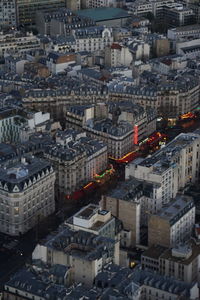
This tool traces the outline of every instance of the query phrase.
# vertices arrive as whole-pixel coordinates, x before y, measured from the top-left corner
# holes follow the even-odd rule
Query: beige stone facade
[[[118,218],[118,219],[122,221],[124,230],[121,236],[121,245],[125,247],[133,247],[137,244],[139,243],[140,221],[140,204],[137,202],[128,201],[107,196],[102,196],[102,198],[100,204],[102,208],[111,211],[112,215]]]

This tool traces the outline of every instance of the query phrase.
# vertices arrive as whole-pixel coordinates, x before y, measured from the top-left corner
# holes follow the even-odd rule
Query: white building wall
[[[46,263],[47,263],[47,247],[42,245],[38,244],[35,248],[32,254],[32,259],[35,260],[39,259]]]

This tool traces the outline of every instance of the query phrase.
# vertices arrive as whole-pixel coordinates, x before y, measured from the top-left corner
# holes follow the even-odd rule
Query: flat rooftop
[[[180,31],[178,32],[185,31],[196,30],[200,30],[200,24],[192,24],[194,25],[190,25],[182,26],[170,29],[170,30],[175,31]]]
[[[76,12],[77,15],[80,16],[90,18],[95,21],[97,22],[102,21],[117,19],[121,18],[125,18],[130,17],[130,16],[127,11],[119,8],[115,8],[103,7],[103,8],[85,9],[77,11]]]
[[[149,183],[144,182],[139,180],[132,177],[132,178],[129,179],[123,182],[121,182],[119,183],[117,188],[114,189],[107,192],[106,196],[113,198],[121,199],[121,200],[133,202],[138,199],[142,196],[144,195],[148,197],[151,197],[151,195],[153,192],[153,188],[161,185]]]
[[[194,205],[193,198],[188,196],[179,194],[180,195],[177,195],[175,200],[170,202],[167,206],[161,209],[160,213],[158,213],[158,216],[167,220],[172,224],[179,220],[182,216],[188,212]]]
[[[101,221],[97,221],[97,223],[96,221],[90,229],[93,230],[97,230],[101,228],[105,223]]]
[[[149,167],[154,166],[154,172],[157,173],[163,172],[164,170],[169,168],[169,167],[172,162],[172,157],[179,153],[181,153],[179,152],[188,146],[188,145],[192,144],[195,140],[200,138],[200,135],[197,133],[181,133],[174,139],[163,148],[156,152],[150,157],[143,160],[139,165]]]
[[[87,206],[82,209],[76,214],[75,213],[75,217],[86,219],[90,219],[92,215],[93,215],[99,210],[99,206],[98,206],[91,204]]]
[[[155,245],[157,246],[153,246],[149,248],[142,253],[142,256],[147,257],[154,259],[159,259],[159,258],[164,252],[165,251],[168,249],[159,245]]]
[[[188,246],[191,247],[192,253],[189,257],[185,258],[181,257],[177,257],[173,255],[172,256],[172,251],[171,249],[167,249],[161,256],[162,259],[165,259],[176,262],[180,262],[181,264],[188,265],[200,254],[200,248],[198,244],[197,244],[193,241],[192,240]]]

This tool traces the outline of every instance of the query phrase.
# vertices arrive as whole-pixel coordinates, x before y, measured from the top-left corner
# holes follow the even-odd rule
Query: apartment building
[[[104,142],[108,147],[108,154],[115,158],[119,158],[133,150],[133,128],[128,122],[124,121],[117,121],[117,118],[110,119],[108,116],[108,109],[106,104],[102,103],[95,106],[91,105],[87,106],[72,106],[68,112],[66,118],[66,127],[81,128],[86,131],[87,135],[91,137],[99,140]]]
[[[66,1],[64,0],[31,0],[27,2],[26,0],[17,0],[18,18],[19,25],[25,25],[27,26],[34,25],[36,21],[36,12],[39,11],[49,11],[49,12],[57,10],[57,9],[66,7]]]
[[[192,25],[184,26],[172,28],[168,29],[167,35],[169,39],[177,41],[179,40],[183,40],[192,39],[190,38],[196,39],[200,38],[200,25],[198,24],[194,24]]]
[[[50,121],[50,117],[49,113],[35,112],[26,110],[18,107],[18,108],[9,107],[5,107],[0,109],[0,142],[7,142],[14,143],[26,141],[30,135],[32,133],[38,130],[38,126],[45,122]]]
[[[82,28],[74,30],[72,30],[72,35],[74,36],[76,43],[75,48],[74,50],[78,52],[83,51],[87,51],[91,52],[98,51],[102,51],[104,50],[106,46],[110,46],[113,42],[113,33],[112,28],[110,28],[100,25],[102,26],[97,26]]]
[[[127,122],[125,121],[119,121],[119,123],[115,125],[110,119],[102,119],[104,120],[97,121],[95,122],[93,128],[87,127],[82,128],[87,131],[87,133],[90,137],[95,138],[99,140],[104,142],[108,147],[108,153],[111,157],[116,158],[120,158],[122,157],[131,151],[133,151],[133,129],[131,125]]]
[[[116,0],[82,0],[81,3],[81,5],[83,9],[86,8],[90,8],[107,7],[120,7],[120,2],[121,2],[121,6],[124,1],[122,0],[120,1]]]
[[[47,57],[47,58],[46,64],[51,74],[56,74],[61,73],[66,71],[67,67],[71,66],[70,65],[70,64],[74,64],[76,60],[76,55],[73,53],[67,53],[63,54],[54,52],[50,52]]]
[[[122,183],[118,184],[118,187],[103,195],[101,200],[100,205],[103,209],[108,210],[123,223],[123,230],[121,233],[121,245],[124,247],[132,247],[140,243],[140,228],[148,225],[149,216],[153,214],[157,214],[163,206],[162,201],[162,187],[158,184],[150,183],[146,183],[132,178],[131,178]]]
[[[130,38],[130,40],[123,44],[124,43],[118,43],[116,42],[110,45],[105,48],[105,65],[109,67],[119,67],[126,66],[130,68],[131,68],[132,63],[137,60],[144,60],[149,58],[150,50],[149,44],[143,41],[135,39],[133,42]]]
[[[139,180],[160,184],[162,189],[162,201],[164,205],[171,199],[176,197],[177,192],[181,189],[183,189],[188,185],[192,183],[194,184],[198,182],[199,176],[199,147],[200,137],[198,133],[190,133],[186,134],[182,133],[169,143],[162,149],[154,154],[149,158],[147,158],[140,162],[134,162],[126,166],[126,178],[132,176]]]
[[[95,285],[100,286],[103,291],[103,297],[108,298],[112,296],[124,299],[145,300],[159,299],[167,300],[171,299],[175,300],[179,299],[196,300],[199,298],[199,291],[198,284],[194,282],[190,284],[182,282],[173,278],[164,277],[154,272],[150,272],[137,267],[133,270],[128,269],[113,265],[109,265],[104,267],[103,271],[99,274],[97,276],[95,280]]]
[[[103,195],[101,200],[100,205],[103,210],[107,210],[111,212],[111,214],[117,218],[121,221],[123,225],[123,229],[120,235],[120,240],[121,246],[127,248],[136,246],[140,241],[141,212],[141,205],[140,203],[143,196],[142,187],[140,183],[134,180],[129,181],[119,185],[119,187],[109,192],[105,195]]]
[[[195,15],[196,22],[199,23],[200,19],[200,4],[198,0],[188,0],[187,2],[187,6],[192,9]]]
[[[40,219],[53,213],[55,209],[54,189],[55,177],[55,173],[51,165],[47,161],[28,156],[22,158],[20,162],[18,158],[13,162],[5,164],[1,167],[0,176],[1,204],[1,212],[0,216],[1,228],[1,232],[11,235],[16,236],[23,234],[36,225]]]
[[[90,83],[88,86],[88,82],[79,80],[72,80],[71,81],[69,77],[65,77],[65,81],[61,80],[59,82],[53,77],[51,82],[53,83],[55,79],[56,81],[57,89],[50,87],[48,89],[34,88],[27,90],[22,100],[24,107],[30,108],[34,108],[40,111],[46,111],[50,113],[52,118],[56,120],[65,122],[67,107],[71,107],[74,102],[78,105],[85,105],[89,103],[93,104],[97,102],[102,102],[108,98],[108,94],[106,88],[99,88],[99,86],[95,86]]]
[[[36,264],[25,268],[21,269],[16,273],[10,279],[6,284],[4,288],[3,298],[6,300],[10,300],[14,298],[23,299],[35,299],[39,298],[41,300],[52,299],[55,295],[61,299],[59,300],[65,300],[69,291],[65,285],[61,283],[65,277],[69,278],[69,268],[61,265],[56,265],[52,267],[48,267],[47,265],[43,264]],[[34,287],[40,287],[39,289]]]
[[[56,143],[46,148],[44,155],[54,165],[56,172],[56,198],[61,201],[68,195],[69,195],[76,190],[81,188],[87,183],[94,178],[95,175],[105,170],[108,162],[107,157],[107,146],[101,142],[87,137],[85,133],[80,133],[73,130],[67,130],[63,132],[62,131],[58,132],[56,136]]]
[[[92,204],[89,204],[80,210],[67,220],[65,221],[65,225],[69,226],[71,229],[76,230],[81,230],[93,233],[102,236],[114,239],[119,239],[119,232],[121,229],[121,224],[120,222],[116,220],[116,218],[112,216],[111,212],[103,209],[102,210],[100,206]]]
[[[181,42],[177,42],[176,45],[176,53],[183,56],[187,59],[193,59],[193,60],[200,56],[200,51],[200,46],[199,48],[200,39],[195,39],[193,40],[185,41]]]
[[[143,269],[158,273],[164,276],[172,277],[178,280],[184,281],[186,283],[190,284],[193,282],[199,282],[199,272],[200,266],[199,261],[200,251],[198,242],[192,238],[188,243],[169,249],[158,245],[150,247],[149,249],[143,252],[141,259],[142,267]]]
[[[163,9],[166,5],[169,7],[174,7],[175,3],[175,1],[173,0],[162,0],[156,1],[158,0],[146,1],[138,0],[133,3],[134,4],[129,5],[129,9],[131,9],[136,15],[141,16],[145,16],[149,13],[152,13],[155,17],[159,17],[159,15],[161,15],[163,11]]]
[[[5,27],[12,27],[16,28],[17,26],[17,13],[16,0],[1,0],[0,5],[0,26]]]
[[[171,202],[165,207],[162,208],[160,212],[156,214],[149,217],[148,226],[148,246],[156,245],[160,245],[166,247],[174,247],[186,242],[190,239],[195,222],[195,208],[194,203],[192,198],[184,195],[177,195],[176,199]]]
[[[128,47],[126,47],[117,43],[113,43],[111,46],[107,46],[105,49],[105,65],[109,67],[116,67],[125,66],[130,67],[133,57],[131,52]]]
[[[66,126],[70,127],[71,126],[77,129],[80,129],[87,126],[91,123],[93,119],[106,118],[113,119],[116,123],[117,119],[119,122],[125,120],[130,123],[133,129],[134,135],[134,144],[137,144],[156,131],[156,114],[155,110],[148,107],[145,109],[141,106],[130,101],[124,101],[114,102],[110,101],[106,104],[101,103],[101,104],[78,106],[74,106],[70,107],[66,114]]]
[[[198,79],[196,75],[192,75],[186,72],[176,76],[176,78],[170,77],[165,83],[160,80],[153,84],[154,73],[147,71],[144,81],[137,86],[126,86],[123,90],[116,85],[110,92],[110,96],[113,101],[129,99],[130,100],[134,100],[136,103],[145,107],[149,106],[157,110],[159,116],[166,116],[169,118],[176,118],[181,115],[188,112],[192,111],[199,106],[199,92],[200,88]]]
[[[151,108],[144,109],[140,106],[135,104],[130,101],[121,101],[117,103],[109,102],[108,104],[102,103],[94,105],[72,106],[69,109],[66,114],[66,126],[70,128],[71,127],[78,129],[83,129],[92,137],[102,140],[108,144],[108,149],[109,155],[114,157],[119,158],[133,150],[134,144],[137,144],[150,134],[155,131],[155,111],[150,109]],[[126,122],[122,120],[127,120]]]
[[[39,38],[31,33],[27,33],[26,35],[20,34],[16,32],[14,34],[12,33],[5,34],[0,34],[0,55],[2,55],[2,56],[7,53],[11,54],[18,53],[23,53],[21,54],[28,52],[29,50],[33,50],[39,48],[40,48],[40,43]]]
[[[169,249],[160,256],[159,262],[160,270],[160,274],[163,275],[169,276],[183,281],[187,283],[198,282],[199,284],[199,275],[200,265],[199,260],[200,256],[199,245],[193,240],[191,240],[188,244],[180,246],[175,248]]]
[[[36,25],[37,29],[40,34],[44,34],[52,36],[62,35],[63,36],[69,36],[72,34],[72,30],[74,29],[95,26],[95,22],[89,18],[80,16],[78,16],[74,13],[73,13],[71,9],[65,8],[61,8],[53,11],[37,11],[36,16]]]
[[[69,0],[67,1],[66,2],[66,7],[71,10],[73,11],[81,9],[81,2],[83,1],[79,0]]]
[[[164,19],[168,27],[176,27],[189,25],[195,23],[195,15],[192,9],[185,7],[184,7],[180,5],[180,4],[173,7],[166,5],[163,10],[164,15]]]
[[[130,101],[119,101],[118,103],[110,102],[108,103],[109,111],[109,115],[114,117],[117,111],[119,115],[118,121],[125,120],[126,120],[131,124],[134,129],[134,144],[138,144],[139,143],[156,131],[156,112],[155,110],[148,107],[145,109],[141,106]]]
[[[83,283],[88,288],[93,286],[94,279],[102,269],[104,265],[111,262],[119,264],[119,241],[104,237],[88,232],[81,230],[72,230],[67,226],[63,226],[53,236],[49,236],[42,243],[38,244],[33,252],[32,257],[34,259],[39,259],[52,266],[53,265],[58,264],[66,266],[71,266],[71,283]]]

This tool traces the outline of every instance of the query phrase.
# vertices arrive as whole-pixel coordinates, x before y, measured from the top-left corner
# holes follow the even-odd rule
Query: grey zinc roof
[[[111,291],[111,295],[114,289],[115,294],[122,298],[118,299],[127,299],[129,292],[136,290],[141,286],[150,286],[156,289],[162,290],[175,295],[179,296],[184,296],[184,299],[189,299],[190,295],[190,290],[194,285],[195,283],[191,284],[187,284],[181,281],[175,279],[160,275],[144,270],[142,270],[138,267],[132,270],[118,266],[115,271],[111,269],[112,264],[104,268],[103,272],[102,272],[98,274],[96,278],[96,282],[98,281],[103,282],[105,276],[108,289],[104,289],[103,295],[108,296]],[[107,297],[102,297],[102,299],[107,299]],[[104,274],[102,279],[102,273]]]
[[[84,114],[85,110],[94,106],[93,104],[89,105],[91,104],[87,105],[74,105],[69,108],[69,111],[76,114],[77,115],[84,116]]]
[[[167,169],[173,163],[171,159],[171,157],[176,156],[183,149],[187,146],[191,144],[194,140],[199,138],[199,137],[198,133],[181,133],[174,139],[163,148],[156,152],[150,157],[145,159],[140,163],[141,165],[150,167],[151,166],[155,166],[155,168],[160,168]]]
[[[49,248],[55,249],[55,250],[70,254],[72,256],[76,256],[86,260],[95,260],[101,258],[103,254],[107,253],[108,249],[113,248],[115,242],[113,239],[96,235],[92,233],[80,230],[79,231],[75,231],[71,229],[67,226],[65,226],[61,228],[60,227],[59,231],[52,235],[49,235],[46,239],[42,244]]]
[[[18,192],[24,189],[24,188],[30,184],[29,179],[32,183],[32,181],[37,180],[44,175],[48,173],[52,170],[53,172],[51,165],[48,161],[26,155],[28,156],[24,156],[25,160],[24,162],[20,162],[19,160],[10,163],[5,166],[0,168],[0,189],[8,190],[10,192]]]
[[[71,137],[73,139],[65,145],[58,144],[53,144],[46,147],[45,152],[50,155],[56,157],[63,159],[61,160],[70,161],[74,159],[74,158],[78,158],[79,154],[84,156],[89,157],[100,150],[106,147],[106,145],[102,142],[85,136],[77,137],[77,136],[80,132],[75,131],[72,129],[64,131],[58,131],[57,133],[57,137],[59,137],[64,141],[67,137]]]
[[[145,183],[134,178],[131,178],[131,179],[124,181],[126,182],[121,182],[119,183],[117,188],[114,189],[109,191],[106,195],[107,195],[110,197],[120,199],[127,201],[137,201],[140,197],[144,195],[148,197],[151,197],[151,195],[153,192],[153,190],[154,184],[149,183]]]
[[[108,119],[102,119],[104,120],[97,121],[94,123],[94,127],[93,128],[98,131],[104,132],[110,135],[115,136],[119,136],[119,137],[124,135],[133,131],[133,129],[131,125],[127,122],[125,121],[121,121],[116,125],[113,124],[112,120]]]
[[[192,197],[187,196],[178,194],[176,198],[176,199],[171,202],[168,203],[167,207],[165,207],[157,214],[162,218],[169,220],[170,224],[176,222],[174,221],[178,220],[185,214],[193,207],[194,207],[194,203]]]
[[[52,300],[58,297],[61,300],[66,300],[67,298],[67,288],[61,285],[55,284],[54,282],[54,284],[49,280],[48,276],[40,276],[33,270],[26,268],[24,268],[19,271],[8,281],[6,285],[25,292],[32,294],[36,296],[41,297],[44,299],[48,299]]]

